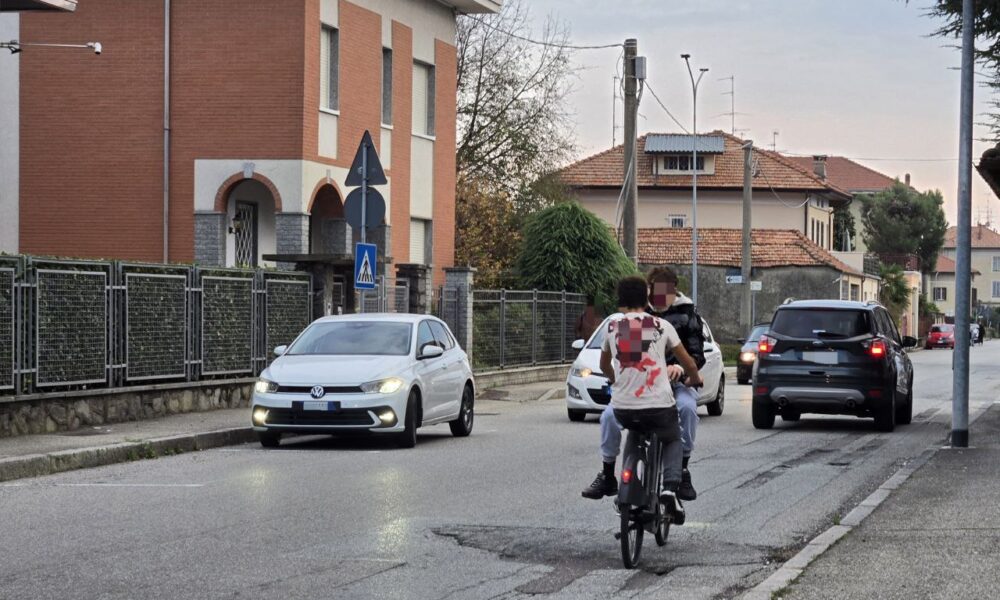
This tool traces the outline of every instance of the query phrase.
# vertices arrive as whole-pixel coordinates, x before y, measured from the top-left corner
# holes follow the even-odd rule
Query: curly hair
[[[643,307],[647,306],[649,289],[646,280],[639,275],[624,277],[617,286],[618,302],[619,307],[626,308],[634,308]]]

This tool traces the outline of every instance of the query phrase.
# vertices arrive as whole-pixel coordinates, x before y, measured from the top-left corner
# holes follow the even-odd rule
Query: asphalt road
[[[750,424],[749,387],[729,382],[725,415],[702,418],[692,470],[700,498],[688,504],[688,525],[673,528],[666,548],[647,541],[641,570],[623,570],[614,531],[618,524],[610,500],[589,501],[579,495],[599,469],[597,422],[569,423],[561,398],[539,403],[481,402],[473,436],[454,440],[443,426],[423,431],[415,450],[396,450],[373,441],[302,438],[271,451],[248,445],[0,484],[0,598],[417,598],[632,598],[656,592],[674,598],[729,598],[762,580],[809,539],[834,522],[907,460],[945,439],[950,421],[951,351],[916,352],[915,422],[888,435],[875,432],[870,420],[805,416],[799,423],[779,423],[772,431],[756,431]],[[973,350],[973,409],[992,402],[1000,385],[1000,341]]]

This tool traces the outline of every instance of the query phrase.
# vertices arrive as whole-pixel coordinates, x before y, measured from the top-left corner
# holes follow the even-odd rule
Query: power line
[[[459,11],[455,11],[460,15],[471,19],[493,30],[518,40],[541,46],[572,50],[592,50],[614,48],[623,48],[623,43],[618,43],[599,45],[578,45],[558,43],[532,39],[500,28],[477,16],[472,14]]]
[[[648,89],[653,97],[659,105],[673,121],[685,134],[690,134],[689,130],[677,119],[659,98],[649,83],[648,78],[645,82],[645,88]]]

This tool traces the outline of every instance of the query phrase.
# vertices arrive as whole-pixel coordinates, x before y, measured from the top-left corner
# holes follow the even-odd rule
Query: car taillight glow
[[[764,395],[768,394],[769,390],[770,389],[766,386],[757,386],[754,391],[755,396],[756,395]]]
[[[879,399],[883,397],[882,390],[878,389],[871,389],[868,393],[868,397],[875,399]]]
[[[771,352],[774,348],[776,344],[777,340],[766,335],[762,335],[760,339],[758,346],[758,352],[761,354],[767,354]]]
[[[871,344],[869,348],[869,354],[874,358],[883,358],[886,353],[886,346],[884,341],[880,340],[874,340]]]

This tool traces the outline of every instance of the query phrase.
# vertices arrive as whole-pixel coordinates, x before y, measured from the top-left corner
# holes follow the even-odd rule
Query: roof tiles
[[[971,232],[971,247],[983,249],[1000,249],[1000,233],[997,232],[984,225],[977,225],[972,227]],[[956,248],[957,232],[957,227],[952,226],[947,229],[945,235],[945,241],[943,247],[948,248]]]
[[[897,180],[844,157],[834,156],[827,156],[826,161],[826,170],[827,180],[840,188],[854,192],[876,192],[892,186]],[[803,169],[813,170],[814,159],[810,157],[796,157],[788,156],[787,159]]]

